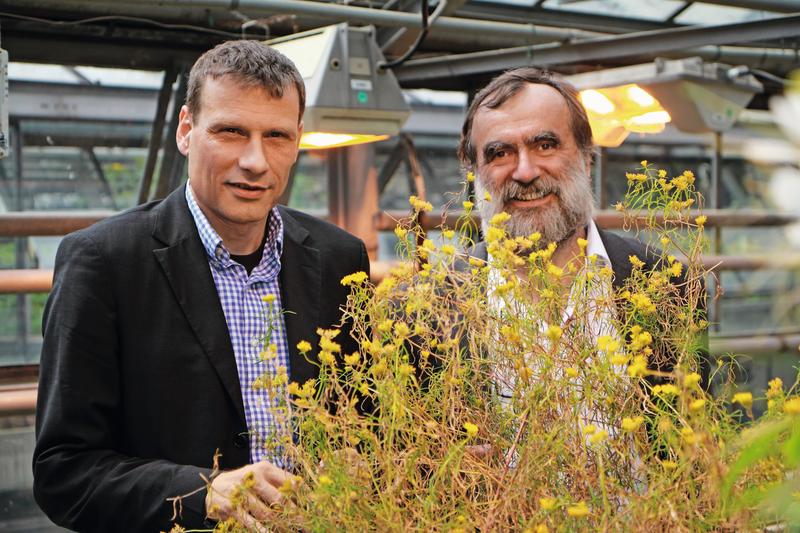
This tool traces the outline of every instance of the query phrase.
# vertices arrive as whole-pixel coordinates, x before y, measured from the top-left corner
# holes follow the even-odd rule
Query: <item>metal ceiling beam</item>
[[[456,12],[455,16],[465,18],[475,18],[508,22],[518,22],[523,20],[535,24],[548,25],[575,28],[596,32],[611,33],[625,33],[633,31],[642,31],[674,26],[674,24],[657,21],[606,15],[602,14],[550,9],[543,7],[538,8],[476,0],[468,3]]]
[[[400,83],[418,82],[422,80],[483,74],[526,65],[543,67],[576,63],[586,63],[635,56],[654,55],[678,51],[691,55],[696,53],[695,47],[726,44],[768,39],[777,39],[800,36],[800,14],[757,21],[724,25],[683,27],[598,38],[567,44],[547,44],[408,61],[395,72]]]
[[[61,84],[12,80],[9,84],[9,107],[11,115],[18,118],[61,119],[77,120],[120,121],[138,123],[151,121],[156,108],[155,95],[157,91],[152,89],[128,88],[78,84]]]
[[[340,22],[345,21],[356,24],[370,24],[391,27],[419,28],[421,23],[420,18],[417,14],[337,4],[327,2],[296,0],[137,0],[137,6],[150,5],[156,7],[185,7],[190,5],[197,10],[230,11],[234,9],[251,16],[279,13],[289,13]],[[537,42],[557,40],[570,40],[595,36],[593,32],[555,27],[536,26],[532,24],[511,23],[441,16],[436,22],[429,32],[453,35],[512,37],[523,38],[530,42]],[[125,8],[113,0],[83,0],[83,9],[100,6],[105,10],[117,10]]]
[[[800,10],[800,6],[797,0],[702,0],[703,3],[724,6],[767,11],[785,13],[792,13]]]

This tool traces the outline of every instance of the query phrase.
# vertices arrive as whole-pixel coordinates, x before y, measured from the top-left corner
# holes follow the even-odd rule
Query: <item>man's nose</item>
[[[539,177],[541,173],[541,169],[535,156],[528,150],[522,149],[519,153],[517,160],[517,164],[511,177],[514,180],[525,184],[530,183]]]
[[[254,137],[248,140],[246,147],[240,155],[239,160],[239,167],[254,174],[261,174],[265,172],[269,169],[269,165],[265,148],[259,137]]]

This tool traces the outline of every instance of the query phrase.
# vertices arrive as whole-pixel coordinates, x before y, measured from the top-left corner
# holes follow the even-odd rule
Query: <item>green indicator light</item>
[[[358,91],[357,96],[357,101],[361,104],[366,104],[368,101],[368,93],[364,91]]]

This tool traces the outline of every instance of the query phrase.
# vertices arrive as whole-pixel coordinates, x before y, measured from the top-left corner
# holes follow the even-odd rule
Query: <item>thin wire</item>
[[[147,23],[154,26],[167,29],[190,30],[228,37],[240,38],[244,35],[251,35],[251,34],[243,34],[186,24],[172,24],[159,22],[155,20],[139,17],[116,15],[101,16],[71,21],[54,20],[5,12],[0,12],[1,16],[36,22],[40,22],[57,26],[68,26],[79,25],[96,22],[115,20]],[[263,36],[252,34],[253,37],[260,38]]]
[[[422,0],[422,31],[412,46],[400,57],[390,62],[385,61],[378,64],[378,69],[387,69],[394,68],[401,65],[413,55],[417,50],[426,37],[430,28],[443,11],[447,4],[447,0],[440,0],[434,11],[431,15],[429,20],[427,12],[428,8],[428,0]]]

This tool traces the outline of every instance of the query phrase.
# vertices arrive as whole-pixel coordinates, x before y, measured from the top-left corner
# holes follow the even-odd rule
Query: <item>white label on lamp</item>
[[[352,90],[357,90],[372,91],[373,87],[371,80],[359,79],[351,79],[350,82]]]

